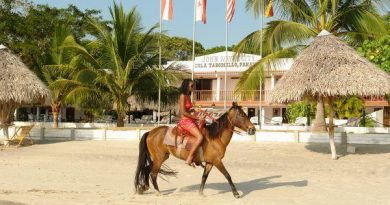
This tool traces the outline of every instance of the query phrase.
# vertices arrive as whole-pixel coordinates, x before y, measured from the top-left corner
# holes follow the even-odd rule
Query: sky
[[[205,48],[210,48],[216,46],[225,46],[225,26],[226,4],[226,0],[209,0],[207,3],[207,25],[197,22],[196,29],[196,41],[200,42]],[[193,0],[173,0],[173,21],[163,21],[163,29],[169,36],[177,36],[192,39],[193,17]],[[228,45],[237,44],[239,41],[252,32],[261,28],[260,20],[254,18],[253,14],[245,9],[245,4],[246,0],[236,0],[236,11],[232,21],[229,25],[228,39]],[[160,0],[114,0],[117,2],[121,2],[127,11],[136,6],[138,11],[142,17],[142,24],[145,28],[149,28],[159,22],[159,12]],[[102,11],[103,18],[108,20],[111,19],[109,12],[109,8],[114,2],[110,0],[32,0],[36,4],[47,4],[51,6],[62,8],[72,4],[83,10],[88,9],[97,9]],[[266,21],[271,19],[264,19],[264,25]]]

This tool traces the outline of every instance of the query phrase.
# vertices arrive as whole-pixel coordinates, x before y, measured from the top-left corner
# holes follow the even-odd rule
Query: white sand
[[[319,205],[324,204],[379,204],[383,205],[390,204],[390,146],[358,146],[357,154],[345,156],[336,161],[330,160],[326,144],[307,145],[303,144],[271,143],[251,143],[233,142],[228,149],[224,162],[243,198],[235,199],[226,180],[214,167],[209,177],[205,189],[205,197],[198,196],[198,190],[203,170],[199,168],[195,169],[185,166],[183,162],[171,157],[167,162],[169,166],[179,172],[178,178],[169,178],[169,182],[158,180],[163,196],[155,196],[153,189],[142,195],[133,195],[133,180],[138,154],[138,141],[73,141],[47,144],[41,144],[17,149],[13,148],[0,151],[0,205],[35,204],[39,205],[110,204],[235,204],[286,204],[290,205],[299,204]]]

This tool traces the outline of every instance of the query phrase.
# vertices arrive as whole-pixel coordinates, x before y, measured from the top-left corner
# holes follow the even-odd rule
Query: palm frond
[[[241,76],[236,86],[235,91],[236,93],[245,90],[256,90],[260,88],[260,84],[263,82],[265,71],[270,71],[272,67],[275,67],[275,60],[282,58],[290,58],[295,57],[300,50],[304,48],[304,46],[295,46],[286,48],[270,54],[261,59],[253,65],[248,68]]]
[[[341,32],[352,32],[356,34],[361,33],[361,36],[356,35],[354,39],[361,40],[359,41],[369,38],[376,38],[382,36],[388,32],[386,28],[386,24],[385,23],[380,16],[367,10],[367,7],[363,5],[358,5],[360,6],[355,6],[338,13],[328,22],[332,24],[332,31]]]
[[[320,32],[311,28],[306,25],[300,23],[289,21],[279,20],[268,22],[266,30],[264,34],[264,38],[267,39],[267,43],[269,48],[270,48],[274,51],[284,47],[288,47],[294,45],[301,44],[305,44],[311,38],[316,36]]]

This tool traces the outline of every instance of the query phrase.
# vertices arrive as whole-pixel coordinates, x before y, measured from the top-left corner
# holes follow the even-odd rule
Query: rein
[[[236,120],[236,116],[237,117],[236,115],[233,120],[230,119],[228,115],[227,118],[227,119],[229,123],[232,127],[233,128],[229,130],[232,132],[235,132],[237,134],[242,135],[241,132],[234,129],[235,127],[233,122],[231,121]]]
[[[217,120],[208,113],[206,111],[200,110],[198,111],[196,111],[203,114],[207,117],[211,119],[213,122],[218,123],[219,123],[218,120]]]

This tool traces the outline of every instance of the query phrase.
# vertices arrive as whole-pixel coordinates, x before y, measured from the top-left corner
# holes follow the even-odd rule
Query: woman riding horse
[[[185,162],[187,164],[191,166],[194,166],[193,162],[194,154],[195,153],[202,142],[203,138],[202,134],[196,125],[194,120],[198,120],[201,121],[204,119],[201,117],[196,117],[190,113],[193,111],[193,106],[190,99],[190,96],[193,90],[194,86],[194,81],[193,81],[189,79],[185,79],[182,83],[180,88],[179,107],[180,118],[181,118],[178,124],[179,127],[193,136],[197,138],[191,149]]]
[[[226,177],[231,187],[234,197],[239,198],[240,196],[231,178],[222,161],[225,155],[226,149],[232,138],[235,127],[245,131],[250,135],[254,135],[256,130],[246,114],[235,102],[231,108],[214,122],[203,129],[199,131],[197,140],[201,141],[203,151],[202,155],[193,156],[194,152],[197,148],[192,148],[190,152],[184,151],[180,151],[178,147],[164,144],[164,138],[170,129],[168,126],[161,126],[153,129],[142,136],[139,146],[139,155],[134,184],[136,192],[140,194],[149,189],[149,179],[151,178],[154,189],[160,194],[157,182],[157,176],[159,173],[165,175],[174,175],[177,173],[163,165],[163,162],[169,158],[169,155],[173,155],[179,159],[186,160],[197,163],[201,162],[205,162],[204,170],[200,187],[199,192],[202,196],[205,183],[213,165]],[[187,114],[183,114],[192,120],[197,118]],[[186,102],[184,94],[182,101]],[[189,81],[188,86],[191,87],[191,81]],[[204,136],[204,140],[198,136]]]

